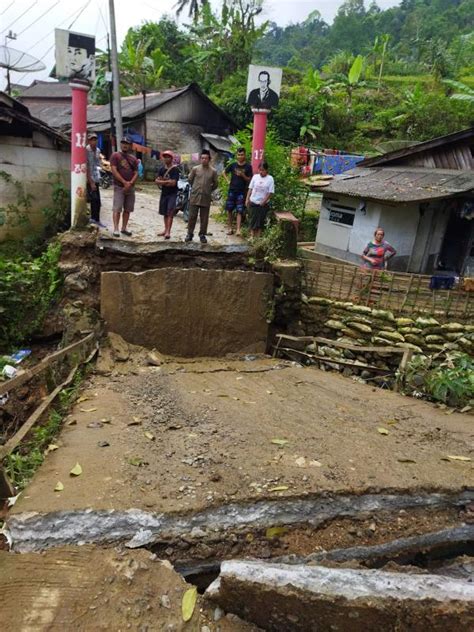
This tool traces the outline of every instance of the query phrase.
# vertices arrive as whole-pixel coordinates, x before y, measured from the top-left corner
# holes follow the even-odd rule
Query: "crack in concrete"
[[[458,493],[432,493],[420,491],[417,495],[398,493],[369,493],[362,495],[321,495],[310,498],[263,500],[253,503],[234,503],[206,509],[190,514],[170,514],[149,512],[138,509],[121,510],[99,510],[89,509],[62,511],[43,514],[34,512],[14,514],[9,517],[3,530],[13,550],[20,552],[39,551],[53,546],[125,542],[131,548],[150,545],[164,539],[190,534],[194,528],[199,530],[199,538],[204,536],[203,529],[214,532],[285,525],[308,524],[315,527],[333,519],[343,517],[354,518],[368,513],[422,508],[431,509],[464,505],[474,500],[474,492],[466,490]]]

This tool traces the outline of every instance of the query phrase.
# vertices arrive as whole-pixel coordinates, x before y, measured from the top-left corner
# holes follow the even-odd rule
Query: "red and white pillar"
[[[74,82],[69,84],[72,89],[72,118],[71,141],[71,227],[76,228],[86,226],[88,222],[87,201],[87,156],[86,152],[87,136],[87,97],[90,85],[77,82]]]
[[[252,109],[254,116],[254,118],[252,148],[252,169],[254,174],[258,173],[258,166],[264,159],[265,142],[267,123],[267,117],[270,110],[264,109]]]

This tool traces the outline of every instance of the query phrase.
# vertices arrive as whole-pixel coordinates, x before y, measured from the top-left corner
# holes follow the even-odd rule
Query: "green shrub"
[[[461,407],[469,404],[474,395],[474,358],[464,353],[458,352],[451,352],[440,364],[434,365],[435,360],[439,360],[439,358],[415,356],[408,366],[406,380],[407,385],[410,390],[416,390],[427,395],[432,399],[452,406]]]
[[[61,276],[58,266],[58,262],[60,254],[60,244],[50,244],[40,257],[32,258],[21,254],[8,256],[0,253],[0,349],[4,348],[7,352],[14,345],[24,342],[41,326],[52,303],[57,297],[61,280]]]

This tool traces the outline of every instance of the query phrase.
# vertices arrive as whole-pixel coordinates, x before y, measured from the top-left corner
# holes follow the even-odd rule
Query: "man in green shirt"
[[[188,223],[188,233],[184,241],[189,242],[193,240],[195,226],[197,221],[198,213],[200,216],[200,226],[199,235],[201,243],[207,243],[206,235],[207,231],[211,201],[211,193],[218,187],[218,178],[216,170],[210,166],[210,153],[208,149],[201,152],[201,164],[192,169],[188,179],[191,186],[189,218]]]

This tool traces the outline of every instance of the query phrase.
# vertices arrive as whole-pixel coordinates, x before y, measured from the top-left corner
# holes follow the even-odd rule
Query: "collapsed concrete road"
[[[0,551],[1,580],[0,585],[0,630],[15,632],[78,632],[134,630],[146,632],[258,632],[254,625],[244,623],[235,616],[225,616],[223,612],[206,604],[197,594],[188,622],[183,619],[183,599],[190,586],[173,569],[170,563],[161,561],[147,551],[130,551],[118,549],[103,550],[91,547],[63,547],[41,554],[13,555]]]
[[[220,577],[205,592],[210,601],[270,631],[312,632],[333,630],[340,632],[394,631],[399,630],[445,632],[449,630],[472,629],[474,625],[474,585],[468,582],[431,575],[412,575],[372,570],[338,569],[304,566],[291,566],[254,561],[229,561],[222,564]]]

